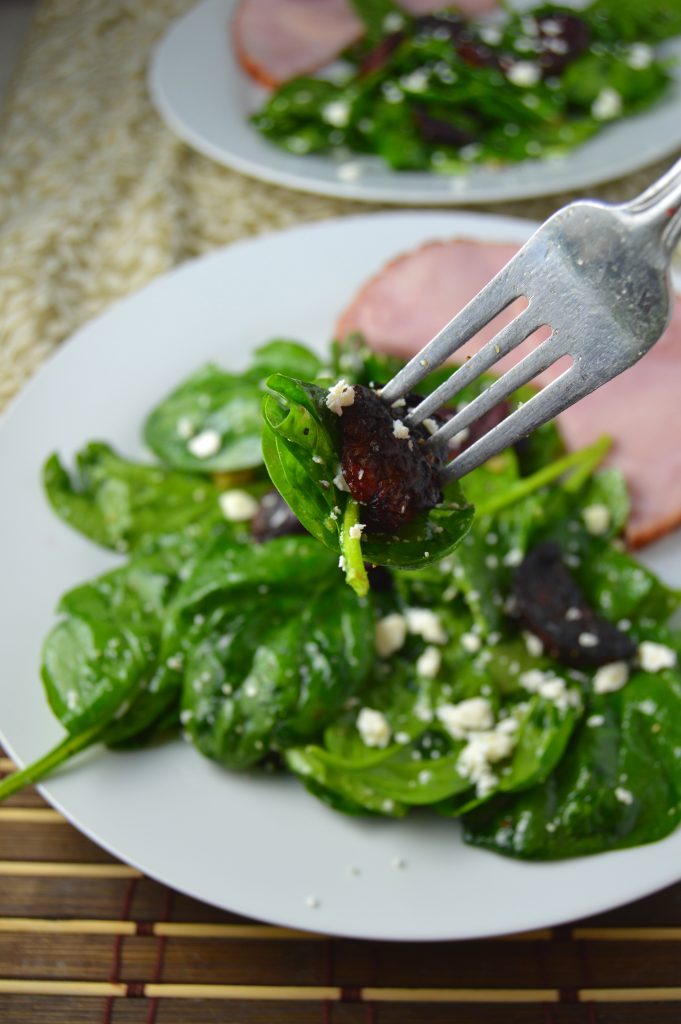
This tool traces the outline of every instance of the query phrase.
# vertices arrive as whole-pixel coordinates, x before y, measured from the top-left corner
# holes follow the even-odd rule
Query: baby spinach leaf
[[[681,680],[676,672],[668,671],[654,675],[638,672],[620,692],[592,699],[588,716],[580,726],[559,765],[546,782],[512,798],[497,798],[465,818],[465,838],[470,843],[516,857],[549,859],[586,854],[650,842],[668,835],[681,820],[681,763],[677,755],[681,745],[681,724],[678,713]],[[599,716],[590,722],[591,713]]]
[[[348,538],[342,541],[343,521],[350,499],[347,492],[334,483],[340,470],[340,430],[337,417],[325,407],[326,391],[320,387],[276,375],[268,379],[267,386],[280,397],[266,396],[263,407],[265,420],[263,450],[267,468],[272,481],[306,529],[327,546],[341,554]],[[417,517],[391,537],[362,534],[361,549],[364,559],[372,564],[411,568],[439,559],[455,548],[469,528],[473,517],[473,509],[465,503],[457,485],[447,489],[443,505]],[[356,570],[357,555],[352,557],[352,568]],[[354,521],[356,511],[348,513]]]
[[[262,462],[260,446],[261,416],[261,401],[264,379],[273,372],[279,372],[314,377],[320,368],[318,356],[294,341],[274,340],[256,350],[251,367],[241,374],[227,373],[214,364],[208,364],[190,376],[151,412],[144,427],[145,441],[163,462],[177,469],[201,473],[230,472],[257,468]]]
[[[237,550],[230,544],[217,543],[181,587],[172,609],[174,624],[167,634],[163,654],[175,644],[174,660],[183,659],[183,723],[201,752],[232,767],[244,767],[263,759],[269,750],[282,748],[316,735],[363,681],[373,656],[372,609],[347,589],[334,571],[336,559],[309,537],[288,537]]]
[[[46,495],[54,511],[66,523],[100,545],[121,552],[131,552],[155,546],[166,535],[183,535],[186,539],[206,537],[216,525],[225,522],[218,503],[219,491],[212,482],[193,475],[146,464],[135,463],[118,456],[108,445],[92,442],[76,455],[74,472],[70,475],[55,454],[44,465],[43,479]]]

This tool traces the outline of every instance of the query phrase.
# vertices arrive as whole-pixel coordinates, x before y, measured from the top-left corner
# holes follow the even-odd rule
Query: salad
[[[681,820],[681,634],[667,624],[681,597],[630,557],[619,538],[628,514],[628,495],[618,471],[597,468],[608,450],[608,439],[567,454],[552,423],[440,494],[424,484],[423,464],[437,469],[428,442],[404,426],[404,407],[385,408],[375,392],[401,365],[354,338],[332,347],[327,364],[299,343],[276,339],[257,350],[250,367],[238,375],[209,364],[184,381],[148,415],[143,434],[155,461],[133,463],[100,441],[85,445],[69,468],[54,454],[43,467],[46,498],[57,515],[86,538],[121,555],[120,566],[63,594],[42,654],[42,678],[49,705],[66,730],[65,739],[41,759],[0,782],[0,799],[46,776],[85,747],[151,746],[179,732],[203,754],[231,770],[291,772],[317,799],[346,814],[400,817],[419,806],[462,821],[466,842],[519,858],[563,858],[650,842],[669,834]],[[363,403],[378,402],[393,441],[415,460],[408,490],[395,499],[391,452],[381,475],[376,421]],[[433,373],[423,390],[437,386],[442,376]]]
[[[270,141],[297,155],[324,153],[347,159],[357,155],[376,155],[394,170],[454,174],[476,163],[494,164],[560,156],[600,131],[606,123],[637,113],[661,99],[670,84],[672,62],[663,56],[658,44],[681,33],[681,4],[676,0],[657,0],[643,5],[636,0],[597,0],[579,9],[547,3],[519,12],[507,8],[496,17],[475,21],[463,17],[453,4],[434,14],[413,15],[391,0],[353,0],[352,8],[363,24],[364,36],[339,54],[340,60],[315,74],[297,75],[277,86],[251,122]],[[346,159],[345,170],[349,178],[357,168],[356,162]]]

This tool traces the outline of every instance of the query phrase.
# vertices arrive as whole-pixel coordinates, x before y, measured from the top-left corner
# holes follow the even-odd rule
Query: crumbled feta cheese
[[[363,531],[366,529],[365,524],[359,523],[352,525],[349,529],[348,534],[351,539],[361,539]]]
[[[177,433],[180,438],[187,440],[194,434],[194,424],[190,417],[184,416],[178,420],[176,428]]]
[[[470,427],[465,427],[453,435],[447,442],[450,449],[454,449],[464,445],[470,434]]]
[[[317,464],[322,465],[324,465],[324,459],[318,455],[313,455],[312,457],[312,461]]]
[[[439,429],[439,424],[432,418],[425,418],[422,424],[431,436]]]
[[[191,709],[183,709],[180,713],[180,721],[182,725],[187,725],[194,718],[193,713]]]
[[[650,46],[644,43],[637,42],[631,46],[628,54],[627,61],[630,67],[636,70],[642,70],[648,68],[654,59],[654,51]]]
[[[425,91],[429,83],[429,76],[426,70],[418,68],[412,72],[400,78],[400,85],[405,91],[415,93],[421,93]]]
[[[338,566],[341,570],[345,572],[346,568],[346,562],[345,558],[342,554],[339,558],[338,562]]]
[[[610,510],[604,504],[594,504],[585,507],[582,511],[582,516],[587,530],[591,535],[598,536],[605,534],[609,530],[611,523],[611,517]]]
[[[209,458],[214,455],[220,450],[222,443],[221,435],[216,430],[210,429],[206,429],[191,438],[188,443],[187,447],[190,453],[197,458],[202,459]]]
[[[516,548],[508,551],[508,553],[504,556],[503,561],[504,565],[508,567],[516,567],[520,565],[523,560],[523,553],[521,549]]]
[[[605,723],[605,719],[603,715],[597,714],[593,714],[586,719],[586,726],[593,728],[601,727]]]
[[[627,663],[623,661],[617,661],[602,666],[595,672],[593,683],[593,689],[595,693],[600,694],[615,692],[624,687],[628,680],[629,674],[629,669]]]
[[[362,176],[362,165],[357,161],[345,161],[336,167],[336,176],[341,181],[350,182],[355,181]]]
[[[676,654],[674,650],[662,644],[650,641],[643,641],[638,648],[638,657],[642,669],[647,672],[656,672],[666,668],[672,668],[676,663]]]
[[[449,734],[455,739],[465,739],[468,733],[490,730],[494,723],[492,705],[486,698],[476,697],[463,700],[456,704],[442,704],[436,710],[437,717]]]
[[[471,632],[466,632],[461,635],[461,644],[464,650],[468,653],[477,653],[481,647],[481,640],[479,636]]]
[[[601,89],[591,106],[591,112],[594,119],[602,121],[609,120],[617,117],[621,114],[623,105],[621,94],[616,90],[607,86]]]
[[[325,403],[327,407],[337,415],[341,417],[343,408],[354,405],[355,394],[353,386],[348,384],[344,379],[340,379],[338,382],[329,388]]]
[[[421,636],[426,642],[436,644],[446,644],[448,638],[442,627],[439,617],[430,609],[414,608],[407,608],[405,614],[407,628],[410,633]]]
[[[420,784],[424,785],[431,781],[432,777],[432,772],[426,769],[424,769],[419,772],[418,776],[418,780]]]
[[[416,671],[419,676],[426,678],[434,678],[437,674],[441,665],[441,654],[438,648],[432,646],[428,646],[416,661]]]
[[[406,639],[407,631],[407,623],[404,617],[398,613],[392,613],[379,620],[375,627],[375,647],[379,657],[388,657],[403,647]]]
[[[569,607],[565,613],[565,621],[579,621],[582,617],[582,612],[579,608],[575,607]]]
[[[406,439],[410,437],[410,433],[409,428],[399,419],[395,419],[393,427],[393,435],[399,439]]]
[[[318,899],[311,895],[306,897],[305,902],[306,906],[311,909],[315,909],[319,907],[320,904]]]
[[[406,745],[411,741],[411,737],[409,733],[404,731],[399,731],[394,735],[395,742],[401,745]]]
[[[365,706],[360,711],[356,723],[357,728],[363,742],[366,746],[384,749],[389,743],[391,736],[391,728],[383,713]]]
[[[384,17],[382,25],[383,28],[386,33],[391,33],[399,31],[404,25],[404,17],[399,12],[395,11],[389,13]]]
[[[579,645],[585,648],[592,648],[598,646],[599,642],[598,636],[590,632],[582,632],[578,638]]]
[[[540,81],[541,75],[541,71],[538,65],[530,61],[519,61],[511,65],[505,75],[511,83],[520,87],[531,87],[536,85]]]
[[[343,128],[349,123],[351,110],[349,103],[343,100],[339,99],[326,104],[321,111],[323,120],[337,128]]]
[[[560,23],[554,19],[547,18],[542,21],[541,26],[541,31],[544,36],[558,36],[562,34],[562,28]]]
[[[496,26],[489,25],[491,26],[484,26],[480,29],[479,34],[482,41],[491,46],[496,46],[501,42],[503,37],[501,29]]]
[[[617,800],[626,805],[631,805],[634,801],[634,796],[630,791],[622,787],[617,787],[614,791]]]
[[[349,493],[350,489],[341,470],[339,470],[333,479],[334,486],[340,491]],[[337,512],[335,507],[334,512],[336,516],[341,513],[339,508]]]
[[[540,638],[528,631],[524,631],[522,635],[525,645],[528,654],[533,657],[540,657],[543,652],[543,644]]]
[[[461,775],[476,785],[476,794],[481,797],[486,795],[494,789],[498,782],[498,776],[491,770],[491,765],[497,763],[512,754],[515,739],[510,735],[494,731],[471,732],[467,744],[462,751],[457,762],[457,769]]]
[[[222,512],[227,521],[240,522],[253,519],[259,508],[258,502],[244,490],[232,489],[219,494],[218,501]]]
[[[76,711],[79,706],[79,696],[77,691],[73,689],[69,689],[66,694],[66,702],[68,710],[72,711]]]

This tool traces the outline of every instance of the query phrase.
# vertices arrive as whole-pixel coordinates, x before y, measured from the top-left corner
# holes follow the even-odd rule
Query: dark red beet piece
[[[258,511],[252,521],[251,531],[256,541],[263,542],[278,537],[306,532],[297,518],[285,501],[277,491],[271,491],[264,495],[260,501]]]
[[[389,59],[405,38],[405,32],[398,31],[390,34],[381,39],[375,46],[364,55],[360,63],[359,70],[359,75],[364,76],[380,70],[388,63]]]
[[[460,147],[474,142],[475,138],[472,134],[445,120],[431,116],[424,108],[417,106],[413,112],[413,117],[420,134],[425,141],[434,145],[449,145]]]
[[[410,522],[418,513],[431,509],[444,499],[438,478],[443,462],[439,452],[424,445],[430,435],[424,427],[412,427],[409,438],[397,438],[394,433],[395,422],[404,416],[409,406],[395,409],[384,404],[371,389],[359,385],[354,388],[354,405],[344,407],[340,422],[342,438],[341,459],[342,471],[353,498],[363,506],[362,517],[368,533],[391,533]],[[419,399],[414,399],[411,404],[417,404]]]
[[[474,67],[499,67],[499,56],[475,35],[468,23],[462,18],[456,15],[428,15],[415,19],[416,31],[427,35],[448,36],[459,57],[464,61]]]
[[[549,12],[536,18],[541,51],[536,60],[545,76],[557,75],[569,64],[583,54],[588,48],[591,42],[591,30],[588,24],[577,15],[559,12]]]
[[[608,663],[632,658],[637,650],[633,641],[611,623],[599,617],[586,602],[583,594],[564,563],[560,546],[551,542],[542,542],[530,550],[514,575],[512,592],[516,603],[514,614],[520,622],[541,640],[547,653],[566,665],[577,667],[594,667]]]

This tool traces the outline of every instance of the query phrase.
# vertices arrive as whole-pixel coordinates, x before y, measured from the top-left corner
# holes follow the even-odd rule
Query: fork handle
[[[663,175],[647,189],[633,200],[622,206],[626,211],[635,215],[639,221],[643,220],[656,231],[666,255],[670,260],[674,249],[681,239],[681,158]]]

